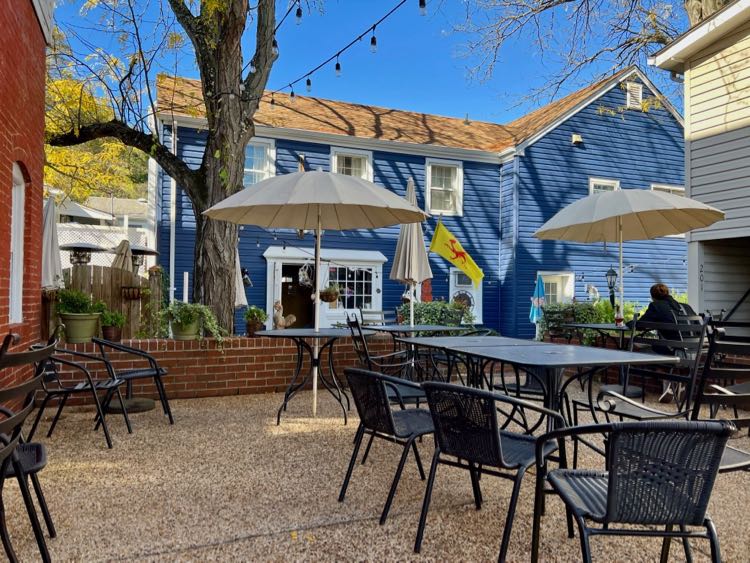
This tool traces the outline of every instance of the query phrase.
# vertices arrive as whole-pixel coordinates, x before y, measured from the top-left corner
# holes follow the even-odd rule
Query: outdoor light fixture
[[[243,267],[244,268],[241,268],[242,281],[244,286],[247,287],[252,287],[253,285],[247,269]]]
[[[92,253],[109,252],[109,250],[90,243],[81,242],[79,243],[72,243],[59,246],[61,251],[70,251],[70,257],[69,257],[71,265],[85,265],[90,263]]]
[[[608,288],[610,293],[610,301],[614,309],[615,303],[615,289],[618,276],[617,272],[611,267],[605,274]]]
[[[302,21],[303,13],[302,9],[299,3],[295,13],[296,25],[300,25]]]
[[[308,93],[311,92],[312,87],[312,83],[310,78],[308,77],[306,81],[306,90]]]
[[[158,256],[159,252],[150,248],[144,246],[131,244],[130,248],[132,257],[133,272],[137,274],[139,270],[140,266],[144,265],[144,260],[145,256]]]
[[[342,70],[341,65],[338,59],[338,55],[337,57],[335,67],[335,73],[337,78],[340,78],[342,74]]]
[[[278,57],[279,55],[278,41],[274,38],[272,42],[272,54],[274,58]]]
[[[582,135],[577,133],[573,133],[571,136],[571,142],[574,146],[575,145],[583,143],[583,139]]]
[[[370,41],[370,50],[373,54],[377,52],[377,39],[374,33],[374,27],[373,29],[373,34]]]
[[[426,0],[419,0],[419,5],[420,15],[424,16],[427,14],[426,5]]]

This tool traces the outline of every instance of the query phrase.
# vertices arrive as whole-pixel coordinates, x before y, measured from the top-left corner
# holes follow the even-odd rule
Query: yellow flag
[[[430,246],[430,251],[437,253],[466,274],[472,281],[475,286],[479,285],[484,276],[483,271],[479,268],[471,257],[463,248],[456,238],[442,223],[442,221],[438,221]]]

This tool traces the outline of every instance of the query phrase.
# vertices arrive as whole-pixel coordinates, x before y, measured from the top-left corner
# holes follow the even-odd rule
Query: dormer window
[[[643,88],[642,84],[635,82],[626,82],[626,105],[627,109],[641,110],[642,106]]]

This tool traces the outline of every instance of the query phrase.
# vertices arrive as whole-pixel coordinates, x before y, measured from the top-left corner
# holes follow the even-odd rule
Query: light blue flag
[[[537,324],[541,319],[543,315],[542,307],[545,303],[545,297],[544,282],[542,276],[538,273],[535,289],[532,297],[531,298],[531,307],[529,317],[530,322]]]

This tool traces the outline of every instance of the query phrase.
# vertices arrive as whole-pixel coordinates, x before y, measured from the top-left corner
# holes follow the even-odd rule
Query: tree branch
[[[108,137],[117,139],[126,145],[136,148],[155,159],[158,164],[193,198],[200,200],[205,196],[200,188],[200,171],[190,169],[187,164],[175,155],[152,135],[134,129],[122,122],[117,120],[81,126],[77,134],[73,131],[51,136],[46,140],[49,145],[57,147],[65,147],[78,145],[94,140]]]
[[[250,125],[267,84],[275,58],[273,54],[273,43],[275,32],[275,0],[259,0],[257,10],[256,41],[256,49],[252,59],[257,72],[247,74],[243,82],[244,90],[242,97],[245,103],[244,112],[244,120],[246,125]]]

